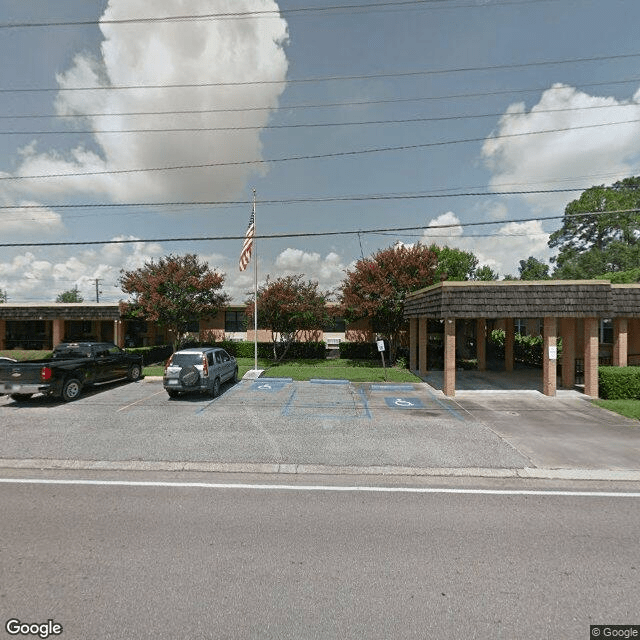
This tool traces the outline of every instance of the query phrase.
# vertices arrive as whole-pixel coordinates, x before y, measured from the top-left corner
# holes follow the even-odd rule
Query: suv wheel
[[[220,392],[221,382],[219,376],[214,379],[212,390],[211,388],[211,394],[213,398],[215,398],[219,396]]]

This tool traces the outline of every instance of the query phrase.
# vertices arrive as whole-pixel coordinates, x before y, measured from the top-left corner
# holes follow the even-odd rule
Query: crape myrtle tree
[[[595,186],[584,191],[578,199],[571,202],[566,206],[562,227],[551,235],[548,243],[551,248],[558,248],[559,254],[551,260],[557,265],[552,277],[564,279],[577,279],[594,278],[601,274],[632,270],[640,264],[640,177],[630,177],[616,183],[609,187]]]
[[[403,318],[405,297],[409,293],[433,284],[437,262],[437,257],[434,251],[419,243],[412,246],[398,244],[389,248],[378,251],[371,256],[358,261],[353,269],[346,271],[346,276],[341,285],[341,301],[342,311],[347,321],[352,321],[362,318],[369,318],[375,330],[389,341],[391,362],[395,361],[401,332],[405,323]]]
[[[121,302],[121,311],[126,317],[155,322],[171,331],[174,352],[180,339],[186,332],[189,323],[200,318],[214,316],[229,300],[228,295],[221,292],[224,280],[224,275],[211,270],[206,263],[201,263],[195,254],[176,256],[171,254],[154,261],[145,262],[143,267],[129,271],[122,270],[119,282],[121,289],[132,297],[131,302]]]
[[[258,288],[257,296],[258,322],[260,327],[269,327],[271,334],[274,360],[283,360],[291,344],[300,338],[303,332],[321,329],[330,319],[327,307],[330,292],[318,290],[319,282],[310,280],[305,281],[303,273],[271,279],[268,275],[264,285]],[[254,310],[254,305],[252,301],[247,303],[246,313],[248,321],[248,326],[252,326]]]

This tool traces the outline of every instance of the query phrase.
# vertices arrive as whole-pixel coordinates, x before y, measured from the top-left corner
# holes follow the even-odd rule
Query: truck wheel
[[[10,394],[10,396],[13,400],[17,402],[29,400],[32,396],[34,394],[28,393],[17,393],[15,394]]]
[[[130,381],[136,381],[140,379],[142,374],[141,366],[138,364],[134,364],[130,366],[128,373],[128,376],[127,376]]]
[[[70,378],[64,382],[61,395],[62,399],[66,402],[72,401],[76,399],[80,396],[82,385],[78,379]]]

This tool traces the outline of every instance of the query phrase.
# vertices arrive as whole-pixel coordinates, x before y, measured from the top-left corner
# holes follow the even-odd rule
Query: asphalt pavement
[[[452,399],[427,384],[366,384],[322,380],[303,382],[277,378],[261,378],[224,386],[222,395],[215,399],[198,395],[169,399],[158,380],[133,383],[116,383],[88,392],[72,404],[37,396],[22,404],[5,397],[0,398],[0,466],[24,468],[187,470],[269,473],[315,473],[640,480],[640,423],[601,409],[577,392],[561,392],[553,399],[534,391],[461,391]]]

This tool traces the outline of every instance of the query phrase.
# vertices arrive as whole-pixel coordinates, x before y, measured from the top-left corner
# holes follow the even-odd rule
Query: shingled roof
[[[428,317],[433,319],[452,318],[530,318],[550,316],[555,317],[640,317],[640,285],[612,285],[609,281],[599,280],[565,281],[553,280],[549,281],[445,281],[406,296],[404,318]]]
[[[50,320],[56,319],[75,320],[119,320],[121,316],[118,304],[110,303],[1,303],[0,307],[0,320]]]

